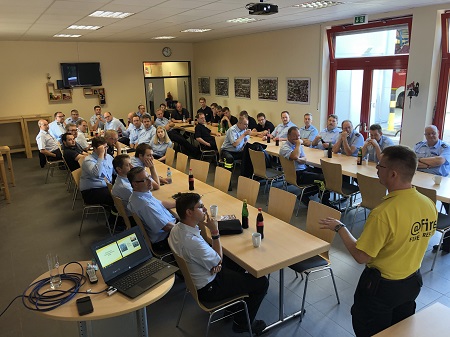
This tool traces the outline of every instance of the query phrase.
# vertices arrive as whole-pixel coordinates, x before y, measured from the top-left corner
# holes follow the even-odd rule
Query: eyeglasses
[[[379,164],[379,162],[376,166],[377,169],[382,168],[386,168],[387,170],[387,167]]]
[[[200,209],[204,209],[205,208],[204,204],[200,204],[199,206],[194,206],[193,209],[197,208]]]
[[[144,178],[146,179],[141,180],[137,180],[134,182],[139,183],[150,181],[153,180],[149,177]]]
[[[436,132],[431,132],[433,133],[426,133],[423,135],[428,136],[435,136],[436,134]]]

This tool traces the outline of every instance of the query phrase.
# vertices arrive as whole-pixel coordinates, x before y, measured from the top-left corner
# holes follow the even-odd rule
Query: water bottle
[[[170,184],[172,183],[172,173],[170,169],[170,167],[168,167],[167,170],[167,183]]]
[[[189,179],[188,177],[189,185],[189,189],[190,191],[194,190],[194,178],[192,168],[190,168],[189,171]]]
[[[257,216],[256,222],[256,226],[257,232],[261,234],[261,239],[264,239],[264,221],[262,212],[262,208],[258,208],[258,212],[259,212]]]
[[[247,206],[247,200],[245,199],[243,199],[242,216],[242,228],[247,229],[249,227],[248,222],[248,218],[249,214]]]

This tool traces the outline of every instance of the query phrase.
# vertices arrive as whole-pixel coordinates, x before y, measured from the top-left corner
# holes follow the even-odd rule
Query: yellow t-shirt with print
[[[394,191],[387,195],[379,206],[372,210],[368,218],[363,231],[355,246],[373,258],[366,266],[380,270],[382,278],[394,280],[404,279],[419,269],[430,238],[434,235],[437,223],[437,212],[435,204],[427,197],[418,192],[414,188]]]

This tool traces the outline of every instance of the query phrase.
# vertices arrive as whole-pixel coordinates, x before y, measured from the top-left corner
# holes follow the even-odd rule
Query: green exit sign
[[[368,16],[366,15],[359,15],[354,17],[354,21],[353,24],[356,25],[364,24],[368,23]]]

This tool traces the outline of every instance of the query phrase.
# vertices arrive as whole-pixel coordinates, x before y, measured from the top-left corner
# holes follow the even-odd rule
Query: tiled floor
[[[78,237],[82,203],[78,200],[74,211],[71,210],[71,195],[66,190],[64,171],[59,171],[45,184],[45,170],[39,168],[36,152],[34,159],[26,159],[19,155],[13,156],[17,185],[11,189],[12,203],[7,205],[3,198],[0,202],[0,226],[3,240],[0,247],[1,261],[0,287],[1,291],[0,310],[1,312],[15,296],[20,295],[33,279],[46,271],[45,256],[47,252],[58,252],[61,263],[92,258],[89,249],[92,243],[108,234],[107,229],[92,218],[85,222],[82,235]],[[308,289],[306,303],[306,315],[301,323],[297,320],[291,321],[270,331],[266,336],[299,336],[344,337],[353,336],[350,312],[354,290],[363,266],[357,264],[344,248],[341,239],[337,236],[331,249],[331,258],[341,302],[337,304],[330,278],[321,278],[325,273],[312,274]],[[175,327],[184,291],[184,284],[178,279],[171,291],[159,301],[148,307],[148,320],[150,336],[204,336],[207,319],[207,315],[199,309],[189,296],[179,328]],[[0,336],[29,337],[78,336],[77,323],[51,320],[24,308],[19,298],[0,319]],[[418,310],[437,301],[450,307],[450,255],[438,256],[434,272],[429,272],[432,260],[431,246],[438,241],[439,233],[431,241],[422,266],[424,285],[417,301]],[[303,291],[303,284],[290,269],[285,269],[285,312],[288,314],[300,309]],[[272,273],[270,280],[270,288],[257,317],[271,323],[278,315],[278,273]],[[122,323],[111,328],[111,322],[117,323],[118,319],[111,319],[98,322],[94,329],[95,336],[130,336],[129,326],[132,316],[120,318]],[[239,336],[231,331],[231,321],[224,320],[212,326],[209,336]],[[299,217],[292,216],[291,224],[304,229],[306,208],[302,207]],[[364,221],[363,211],[359,211],[353,231],[356,236],[361,232]],[[257,203],[266,210],[266,196],[260,196]],[[347,224],[351,223],[355,214],[352,210],[343,221]],[[212,169],[208,180],[213,181]]]

